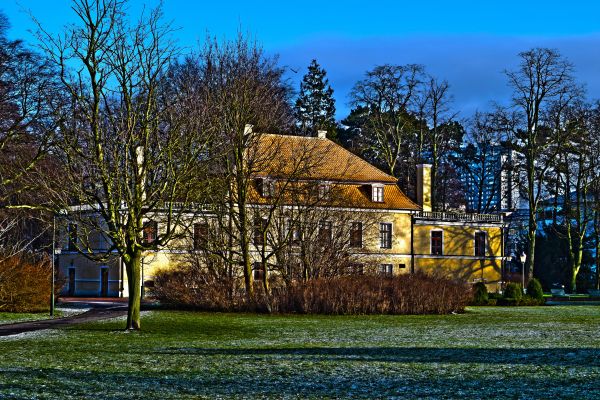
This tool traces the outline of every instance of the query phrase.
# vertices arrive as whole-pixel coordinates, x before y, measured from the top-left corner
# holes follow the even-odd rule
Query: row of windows
[[[351,223],[350,227],[349,240],[350,247],[359,248],[363,246],[363,223],[357,221]],[[267,225],[268,221],[266,219],[258,218],[254,220],[253,243],[257,246],[263,246],[265,243],[265,233],[267,229]],[[324,220],[319,222],[317,234],[317,238],[320,243],[329,244],[333,241],[333,225],[331,221]],[[290,224],[290,242],[294,245],[299,245],[302,240],[302,233],[298,225]],[[196,227],[194,231],[196,233]]]
[[[206,247],[208,239],[209,229],[208,223],[194,223],[193,228],[193,243],[194,249],[201,249]],[[363,222],[356,221],[351,223],[349,242],[350,247],[357,248],[363,247]],[[392,249],[392,223],[379,223],[380,249]],[[432,230],[430,234],[430,247],[432,255],[444,255],[443,236],[443,230]],[[330,244],[333,238],[332,221],[320,221],[317,236],[319,241],[325,245]],[[267,226],[267,219],[255,218],[253,243],[258,246],[265,245],[264,236]],[[153,243],[157,240],[158,226],[157,221],[146,221],[143,227],[143,241],[147,244]],[[476,232],[474,239],[474,255],[481,257],[486,256],[487,238],[485,232]],[[68,226],[68,250],[77,250],[77,225],[71,222]],[[300,229],[295,226],[291,226],[291,243],[296,245],[300,244],[302,237]]]
[[[432,255],[443,255],[443,231],[439,230],[431,231],[430,243]],[[480,257],[484,257],[486,254],[487,238],[485,232],[475,232],[474,243],[474,255]]]

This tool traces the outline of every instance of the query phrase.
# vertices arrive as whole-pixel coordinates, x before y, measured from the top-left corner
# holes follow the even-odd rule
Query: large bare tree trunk
[[[140,250],[134,250],[129,256],[125,258],[125,263],[128,280],[128,288],[129,292],[127,322],[126,329],[131,330],[137,330],[141,329],[140,320],[141,284],[141,266],[142,254]]]

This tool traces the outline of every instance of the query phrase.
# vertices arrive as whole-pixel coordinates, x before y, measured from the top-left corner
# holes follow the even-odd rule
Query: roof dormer
[[[383,203],[384,201],[384,185],[382,184],[376,183],[378,184],[371,184],[371,201],[374,202]]]

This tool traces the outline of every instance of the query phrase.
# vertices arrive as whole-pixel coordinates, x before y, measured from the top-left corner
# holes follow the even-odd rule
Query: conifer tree
[[[296,102],[294,110],[297,126],[301,134],[306,135],[313,135],[319,130],[327,130],[329,138],[335,136],[335,101],[333,97],[333,91],[326,77],[326,72],[314,58],[308,68],[308,73],[304,76],[300,86],[300,93]]]

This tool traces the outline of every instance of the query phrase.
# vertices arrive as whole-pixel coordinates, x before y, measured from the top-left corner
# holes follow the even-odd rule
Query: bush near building
[[[482,306],[489,305],[489,295],[486,284],[482,282],[478,282],[473,285],[473,299],[471,303],[473,305]]]
[[[503,306],[536,306],[544,304],[543,293],[540,282],[536,279],[532,279],[528,286],[527,295],[523,295],[522,285],[514,282],[508,283],[504,291],[503,297],[499,299],[497,304]]]
[[[155,281],[154,295],[162,302],[180,308],[189,308],[211,311],[266,311],[282,313],[327,314],[444,314],[463,311],[472,298],[471,288],[465,283],[441,277],[430,276],[422,273],[385,277],[374,275],[355,275],[313,279],[306,281],[294,281],[287,285],[277,284],[275,278],[271,294],[258,293],[254,304],[249,304],[245,297],[245,291],[232,281],[221,280],[207,273],[199,273],[190,269],[180,269],[158,272]]]
[[[11,256],[0,260],[0,311],[11,312],[40,312],[49,310],[49,295],[51,288],[51,268],[49,260],[46,258],[37,260],[28,258],[24,256]],[[56,293],[60,288],[60,283],[56,287]]]

